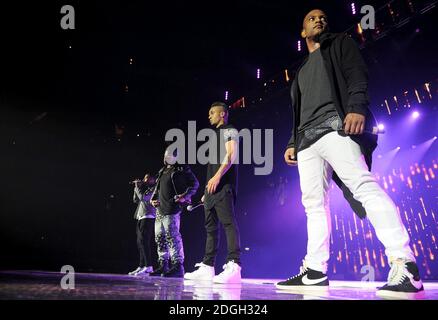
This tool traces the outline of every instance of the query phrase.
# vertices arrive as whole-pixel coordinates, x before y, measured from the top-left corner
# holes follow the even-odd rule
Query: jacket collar
[[[320,51],[323,47],[324,48],[334,40],[339,34],[338,33],[334,33],[326,32],[322,34],[320,38]],[[303,65],[307,62],[309,55],[308,53],[305,58],[302,61],[300,65],[297,70],[298,71],[300,70]]]
[[[339,35],[336,33],[324,32],[320,37],[320,43],[321,47],[325,47],[328,44],[335,38]]]

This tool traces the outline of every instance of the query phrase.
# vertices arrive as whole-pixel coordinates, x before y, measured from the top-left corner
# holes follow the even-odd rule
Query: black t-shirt
[[[320,48],[309,54],[308,60],[300,70],[298,76],[298,83],[301,96],[300,111],[300,122],[298,128],[297,147],[297,152],[301,151],[308,147],[318,140],[326,134],[342,127],[342,122],[338,115],[333,101],[329,78],[323,60]]]
[[[238,142],[238,131],[234,126],[230,124],[225,124],[227,125],[222,125],[218,128],[215,129],[217,139],[216,150],[216,159],[215,163],[209,163],[207,167],[207,173],[206,182],[208,182],[218,171],[226,154],[225,143],[232,140]],[[238,173],[237,164],[232,164],[226,173],[222,176],[219,184],[217,188],[215,193],[220,192],[225,185],[231,185],[235,190],[237,187],[237,179]]]
[[[329,79],[324,64],[323,58],[319,48],[312,53],[310,53],[307,61],[300,70],[298,76],[298,82],[301,95],[300,114],[300,123],[298,129],[298,133],[319,124],[328,118],[337,114],[332,97]]]

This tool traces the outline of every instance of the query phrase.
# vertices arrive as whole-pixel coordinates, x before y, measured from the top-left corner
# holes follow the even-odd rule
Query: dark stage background
[[[291,127],[290,98],[283,70],[288,69],[292,79],[294,68],[307,52],[296,50],[303,15],[315,6],[327,10],[332,31],[352,30],[358,18],[352,15],[349,0],[327,6],[324,1],[310,1],[306,6],[290,1],[245,1],[196,3],[179,2],[169,3],[69,1],[76,9],[76,30],[62,30],[59,25],[61,3],[16,5],[0,9],[2,44],[0,67],[0,197],[0,269],[20,269],[59,270],[66,264],[74,266],[76,271],[125,273],[136,267],[137,255],[133,214],[132,189],[127,182],[148,172],[157,173],[162,163],[165,132],[172,127],[187,130],[187,120],[196,120],[198,129],[208,126],[207,114],[211,101],[224,100],[224,91],[229,91],[228,104],[246,96],[246,107],[231,110],[231,122],[239,128],[274,128],[274,170],[270,176],[253,176],[253,165],[240,165],[239,190],[237,213],[241,231],[244,277],[285,277],[296,272],[305,253],[306,239],[305,213],[301,204],[297,170],[284,165],[283,154]],[[375,173],[397,205],[410,232],[423,276],[427,279],[438,279],[436,217],[438,213],[437,178],[438,174],[437,131],[437,40],[435,23],[437,11],[435,7],[422,15],[418,10],[406,24],[389,30],[387,35],[364,44],[362,52],[370,70],[370,93],[373,111],[387,131],[375,153]],[[334,187],[332,205],[333,224],[331,274],[336,279],[361,279],[361,267],[368,264],[376,267],[376,277],[382,281],[389,269],[382,257],[382,248],[367,223],[358,221]],[[183,214],[181,227],[185,248],[187,270],[202,259],[205,236],[202,210]],[[206,168],[195,164],[193,168],[204,189]],[[225,243],[222,243],[217,272],[225,259]],[[413,1],[415,8],[423,8],[434,1]],[[386,1],[368,1],[361,3],[382,6]],[[412,115],[415,110],[420,114],[415,120]],[[260,80],[256,76],[257,68],[261,70]]]

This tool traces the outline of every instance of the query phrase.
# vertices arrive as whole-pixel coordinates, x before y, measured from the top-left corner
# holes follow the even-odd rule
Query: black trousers
[[[152,243],[152,239],[154,239],[154,229],[155,219],[147,218],[137,221],[136,231],[137,237],[137,245],[139,253],[139,267],[151,266],[153,265],[152,260],[152,252],[151,247]]]
[[[227,189],[220,191],[226,193],[218,200],[214,201],[213,207],[209,209],[207,206],[205,209],[205,226],[207,235],[205,255],[203,261],[203,263],[210,266],[214,266],[218,250],[220,239],[219,226],[219,222],[223,225],[226,236],[228,253],[227,258],[227,262],[232,260],[236,263],[240,264],[240,256],[241,252],[240,245],[240,237],[234,209],[235,205],[235,195],[233,189]]]

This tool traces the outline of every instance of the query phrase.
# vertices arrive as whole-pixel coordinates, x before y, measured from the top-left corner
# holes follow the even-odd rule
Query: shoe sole
[[[220,284],[241,284],[242,282],[240,278],[240,280],[226,281],[222,281],[214,280],[213,278],[213,283]]]
[[[188,277],[184,276],[184,279],[188,280],[197,281],[213,281],[213,278],[206,278]]]
[[[276,284],[276,288],[282,290],[290,291],[309,292],[326,292],[329,290],[329,286],[320,286],[314,285],[300,286],[280,285]]]
[[[404,300],[412,300],[421,299],[425,297],[425,292],[424,290],[417,292],[396,292],[388,290],[380,290],[376,292],[376,296],[383,298],[389,299]]]

